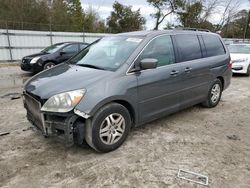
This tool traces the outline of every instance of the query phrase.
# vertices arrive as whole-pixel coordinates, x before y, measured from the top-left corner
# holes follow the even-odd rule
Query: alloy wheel
[[[124,117],[120,114],[116,113],[112,113],[104,119],[101,125],[99,133],[100,138],[102,142],[108,145],[112,145],[119,141],[123,135],[126,126]]]
[[[212,103],[215,103],[219,100],[220,96],[221,89],[219,84],[215,84],[212,88],[211,93],[211,99]]]
[[[48,63],[47,64],[46,63],[44,67],[45,71],[47,69],[49,69],[55,66],[55,64],[53,63]]]

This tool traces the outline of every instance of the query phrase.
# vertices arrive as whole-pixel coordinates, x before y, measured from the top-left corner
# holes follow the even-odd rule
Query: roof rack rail
[[[178,28],[173,29],[176,30],[185,30],[194,31],[198,31],[211,32],[211,31],[207,29],[193,28],[184,27],[180,27]]]

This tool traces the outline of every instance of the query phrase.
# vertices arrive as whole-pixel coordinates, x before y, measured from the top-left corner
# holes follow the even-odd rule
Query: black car
[[[23,58],[20,65],[22,70],[36,73],[46,69],[48,69],[54,66],[67,60],[84,48],[89,45],[87,44],[89,43],[73,42],[62,42],[64,43],[59,43],[53,44],[53,45],[46,48],[39,53],[30,55]]]

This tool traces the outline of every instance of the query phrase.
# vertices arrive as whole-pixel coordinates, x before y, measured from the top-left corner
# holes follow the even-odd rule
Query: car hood
[[[29,55],[24,57],[24,59],[31,59],[38,56],[43,56],[48,54],[49,53],[39,52],[41,53],[37,53]]]
[[[234,53],[230,53],[231,59],[231,60],[236,61],[242,59],[246,59],[246,58],[250,59],[250,54],[246,54]]]
[[[29,80],[25,83],[24,88],[25,91],[34,95],[38,96],[42,99],[47,99],[56,94],[68,91],[79,89],[87,88],[88,85],[94,84],[98,81],[103,79],[108,76],[112,75],[113,72],[102,70],[92,69],[94,68],[81,67],[76,65],[72,65],[64,63],[57,66],[51,69],[42,72],[34,76]]]

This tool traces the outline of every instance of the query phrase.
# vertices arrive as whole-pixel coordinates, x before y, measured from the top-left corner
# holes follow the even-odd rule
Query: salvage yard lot
[[[24,81],[29,78],[30,74],[20,71],[19,67],[13,66],[9,67],[0,67],[0,132],[9,132],[9,134],[0,136],[0,187],[69,187],[158,187],[203,187],[177,178],[178,169],[185,169],[206,175],[209,179],[209,188],[246,188],[250,186],[250,84],[250,78],[242,76],[233,77],[230,88],[223,93],[222,100],[216,108],[210,109],[203,108],[198,105],[137,128],[132,129],[126,142],[118,149],[110,153],[102,154],[96,152],[86,145],[80,146],[67,147],[50,139],[46,139],[31,128],[31,124],[27,121],[21,98],[11,101],[12,94],[18,95],[22,91],[21,87]]]

